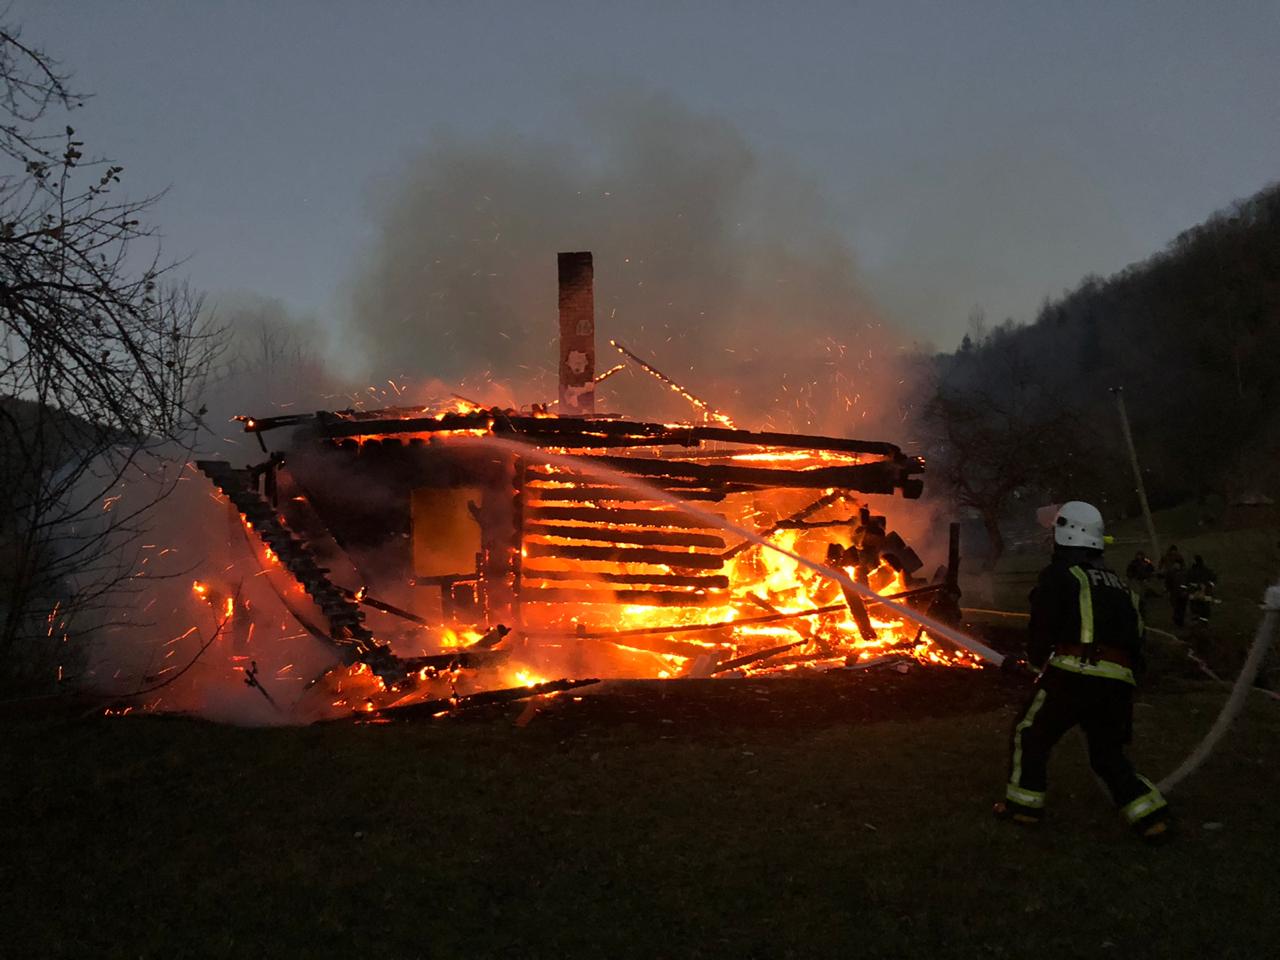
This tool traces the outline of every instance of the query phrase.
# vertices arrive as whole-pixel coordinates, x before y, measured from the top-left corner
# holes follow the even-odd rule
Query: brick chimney
[[[564,415],[588,415],[595,413],[595,343],[593,281],[593,261],[591,252],[558,252],[560,342],[559,347],[559,414]]]

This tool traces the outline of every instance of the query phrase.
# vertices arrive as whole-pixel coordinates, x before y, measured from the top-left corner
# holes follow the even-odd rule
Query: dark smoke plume
[[[356,282],[345,338],[372,383],[398,376],[413,384],[432,377],[482,388],[485,380],[506,383],[523,403],[555,397],[556,251],[589,249],[595,253],[598,370],[618,361],[606,341],[616,337],[741,423],[867,434],[899,422],[898,345],[859,289],[852,253],[827,214],[818,191],[801,176],[759,156],[728,123],[696,114],[665,96],[613,91],[580,104],[581,136],[565,143],[499,135],[478,142],[440,134],[378,201],[376,243]],[[637,372],[616,376],[600,391],[604,407],[637,415],[690,416],[692,411]]]

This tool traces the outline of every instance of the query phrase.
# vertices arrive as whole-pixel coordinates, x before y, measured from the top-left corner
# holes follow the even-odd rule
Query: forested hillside
[[[1232,498],[1257,492],[1280,498],[1280,184],[1274,184],[1180,235],[1163,251],[1107,279],[1090,277],[1061,299],[1046,302],[1034,322],[975,329],[954,353],[934,358],[935,393],[923,413],[932,446],[931,473],[960,503],[981,513],[989,526],[1030,505],[1068,498],[1094,499],[1113,515],[1137,510],[1112,387],[1122,387],[1153,507],[1205,496]]]

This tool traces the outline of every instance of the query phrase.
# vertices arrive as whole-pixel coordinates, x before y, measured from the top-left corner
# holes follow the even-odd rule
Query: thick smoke
[[[430,376],[479,386],[489,380],[510,383],[523,403],[555,398],[556,251],[590,249],[595,256],[598,371],[618,361],[606,341],[616,337],[744,425],[823,429],[858,435],[882,432],[898,419],[898,345],[859,290],[853,255],[828,215],[818,190],[804,178],[759,154],[728,123],[694,113],[667,97],[615,91],[580,103],[581,135],[565,142],[497,134],[480,142],[440,133],[377,200],[377,238],[354,286],[354,308],[345,329],[348,350],[362,359],[370,383],[401,376],[412,382]],[[638,373],[617,376],[600,391],[605,406],[636,415],[688,416],[693,412]]]
[[[353,283],[353,306],[338,354],[318,337],[324,326],[261,297],[223,297],[215,306],[233,334],[226,360],[216,379],[201,455],[221,454],[240,467],[264,457],[229,417],[386,405],[459,395],[504,407],[556,397],[557,251],[590,249],[595,256],[598,371],[618,361],[607,342],[615,337],[741,424],[902,441],[904,344],[882,324],[859,286],[854,259],[813,184],[773,159],[762,157],[728,124],[696,114],[665,97],[614,92],[580,104],[581,134],[571,143],[496,135],[480,142],[439,134],[378,199],[376,241]],[[257,722],[276,722],[284,714],[244,682],[244,657],[256,657],[268,689],[286,711],[331,654],[300,630],[261,573],[237,520],[212,501],[205,479],[193,472],[155,518],[155,558],[148,573],[147,641],[126,657],[119,646],[143,625],[130,618],[103,649],[114,679],[127,692],[162,683],[173,663],[195,662],[179,682],[162,688],[165,705]],[[607,380],[600,392],[602,408],[647,418],[693,418],[694,410],[637,370]],[[233,594],[250,603],[231,623],[241,633],[251,625],[276,642],[257,648],[229,628],[214,636],[215,610],[191,595],[195,576],[220,596]],[[923,515],[905,519],[894,502],[895,526],[931,526]],[[194,519],[206,543],[183,533]]]
[[[219,448],[208,446],[215,435],[244,439],[240,426],[229,422],[234,415],[266,416],[349,406],[350,385],[344,385],[333,369],[327,328],[313,316],[292,311],[280,300],[244,293],[224,293],[210,299],[208,306],[216,323],[226,331],[226,345],[202,399],[209,411],[206,422],[210,428],[201,437],[201,449],[214,452]]]

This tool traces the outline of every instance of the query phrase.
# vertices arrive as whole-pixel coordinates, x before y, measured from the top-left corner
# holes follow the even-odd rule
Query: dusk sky
[[[92,151],[122,162],[131,191],[170,190],[154,216],[195,285],[214,292],[250,291],[328,320],[353,311],[353,283],[376,232],[375,203],[436,139],[530,141],[589,157],[595,148],[580,107],[583,93],[605,88],[663,94],[692,114],[733,130],[761,161],[807,183],[853,254],[859,285],[889,323],[946,348],[956,344],[975,305],[992,318],[1031,319],[1039,303],[1091,273],[1110,273],[1157,250],[1182,230],[1280,176],[1280,4],[1270,3],[654,3],[206,2],[16,0],[9,19],[74,72],[76,87],[94,96],[77,123]]]

